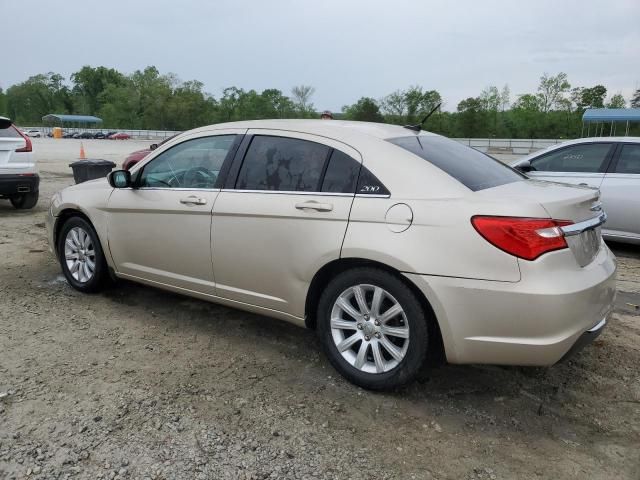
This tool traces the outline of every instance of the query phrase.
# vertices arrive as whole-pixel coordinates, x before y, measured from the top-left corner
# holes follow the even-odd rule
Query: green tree
[[[176,86],[168,100],[166,122],[167,128],[171,130],[184,130],[193,128],[211,123],[215,113],[216,103],[214,99],[203,91],[203,83],[195,80],[182,83]]]
[[[514,136],[522,138],[537,138],[540,122],[545,115],[542,111],[542,100],[539,95],[529,94],[521,94],[517,99],[509,113],[512,132]]]
[[[64,77],[52,72],[41,74],[30,77],[24,82],[9,87],[6,93],[7,113],[17,123],[39,125],[42,117],[50,113],[71,113],[73,109],[73,104],[69,89],[64,83]]]
[[[109,85],[121,86],[125,84],[125,79],[124,75],[114,69],[101,66],[94,68],[90,66],[83,66],[79,71],[72,74],[71,79],[74,85],[72,91],[76,98],[76,113],[81,113],[91,115],[96,115],[102,106],[100,102],[101,94],[106,90]]]
[[[419,86],[411,86],[406,91],[398,90],[393,92],[382,99],[379,105],[381,110],[385,116],[385,120],[391,123],[401,124],[414,123],[430,111],[437,105],[442,102],[441,94],[434,90],[424,90]]]
[[[541,76],[538,91],[538,96],[540,100],[540,107],[543,112],[547,112],[558,105],[558,102],[563,98],[563,94],[569,91],[571,86],[567,79],[567,75],[561,72],[554,76],[550,76],[549,74],[545,73]]]
[[[401,123],[405,122],[406,116],[406,101],[404,92],[398,90],[386,96],[380,101],[381,109],[385,116],[387,121],[391,123]]]
[[[470,97],[458,103],[457,108],[461,132],[464,137],[472,137],[481,135],[484,130],[483,126],[484,120],[482,101],[478,98]]]
[[[6,109],[6,94],[4,93],[2,88],[0,86],[0,115],[5,115],[7,114]]]
[[[607,104],[607,108],[614,108],[621,109],[626,107],[626,101],[621,93],[618,93],[613,95]]]
[[[502,89],[500,95],[500,101],[501,111],[503,112],[509,108],[511,100],[510,97],[510,89],[508,85],[509,84],[505,84]]]
[[[487,117],[491,119],[491,128],[487,130],[490,135],[496,135],[498,128],[498,111],[502,102],[502,98],[498,89],[496,86],[490,86],[483,89],[483,90],[478,98],[480,101],[482,110],[486,113]]]
[[[637,89],[630,100],[630,104],[632,108],[640,108],[640,89]]]
[[[384,122],[384,118],[380,112],[380,108],[375,100],[369,97],[362,97],[353,105],[343,107],[342,111],[344,112],[346,119],[351,120],[373,122]]]
[[[542,111],[541,99],[537,96],[532,94],[523,94],[519,95],[517,100],[513,106],[514,109],[517,109],[529,111],[535,111],[537,112]]]
[[[303,117],[310,117],[315,114],[313,105],[311,102],[311,98],[315,92],[315,88],[307,85],[301,85],[292,87],[292,99],[298,114]]]
[[[423,117],[439,104],[443,101],[438,91],[433,90],[423,91],[422,87],[416,86],[412,86],[404,92],[407,115],[407,122],[412,123],[419,120]]]
[[[575,91],[575,95],[577,106],[582,109],[589,108],[603,108],[607,92],[607,89],[601,85],[597,85],[590,88],[581,88]]]

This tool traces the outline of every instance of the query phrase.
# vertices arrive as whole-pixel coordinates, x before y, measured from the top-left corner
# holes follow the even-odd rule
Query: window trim
[[[624,142],[616,142],[616,148],[614,153],[613,158],[606,173],[608,174],[623,175],[640,175],[640,172],[634,173],[616,172],[617,167],[621,156],[622,150],[625,145],[633,145],[640,149],[640,143],[634,142],[622,141]]]
[[[245,135],[238,133],[222,133],[215,135],[205,135],[196,137],[188,138],[181,142],[177,143],[162,151],[140,167],[135,173],[135,177],[133,180],[133,188],[143,190],[164,190],[187,191],[220,191],[224,182],[224,178],[228,173],[229,168],[227,165],[234,157]],[[219,173],[213,188],[206,188],[164,187],[153,186],[151,187],[141,185],[143,173],[146,168],[162,157],[173,149],[188,142],[222,136],[235,136],[234,140],[224,159]]]
[[[582,142],[564,146],[543,154],[531,160],[531,164],[534,168],[531,173],[547,173],[564,174],[568,173],[585,174],[602,174],[607,173],[611,165],[614,154],[617,149],[617,143],[612,141],[610,142]],[[609,144],[609,149],[601,166],[600,171],[594,172],[581,172],[573,171],[573,172],[546,170],[539,170],[535,169],[534,162],[567,149],[581,146],[594,145],[601,145],[604,144]]]

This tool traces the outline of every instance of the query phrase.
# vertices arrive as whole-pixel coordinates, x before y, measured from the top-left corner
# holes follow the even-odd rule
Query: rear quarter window
[[[526,177],[510,167],[481,152],[444,137],[419,135],[388,139],[388,141],[412,153],[434,165],[473,191],[477,191],[523,180]]]
[[[17,130],[12,126],[7,127],[9,128],[0,128],[0,138],[21,138],[21,136]]]

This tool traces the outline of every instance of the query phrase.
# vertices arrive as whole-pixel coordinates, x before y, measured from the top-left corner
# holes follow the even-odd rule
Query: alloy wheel
[[[80,227],[73,227],[67,234],[65,240],[65,261],[69,272],[75,280],[81,283],[85,283],[92,279],[95,273],[96,263],[96,255],[94,246],[91,237],[87,231]]]
[[[391,370],[399,365],[406,355],[409,344],[409,325],[404,310],[400,304],[389,292],[375,285],[359,284],[349,288],[338,296],[332,308],[330,324],[332,337],[338,351],[347,362],[355,368],[366,373],[383,373]]]

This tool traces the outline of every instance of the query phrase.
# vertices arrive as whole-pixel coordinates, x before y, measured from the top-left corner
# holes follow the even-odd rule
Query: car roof
[[[524,161],[534,159],[541,155],[567,146],[588,143],[609,143],[613,142],[636,143],[640,143],[640,137],[623,136],[621,137],[587,137],[570,140],[556,144],[550,146],[527,155],[514,161],[508,162],[512,166],[517,165]]]
[[[244,121],[216,124],[192,130],[191,133],[216,129],[235,128],[284,130],[325,136],[346,141],[351,137],[366,136],[384,140],[391,138],[416,135],[416,132],[398,125],[368,122],[332,120],[303,120],[295,119],[291,120],[277,119],[275,120],[260,120]],[[420,131],[421,135],[436,135],[426,131]]]

